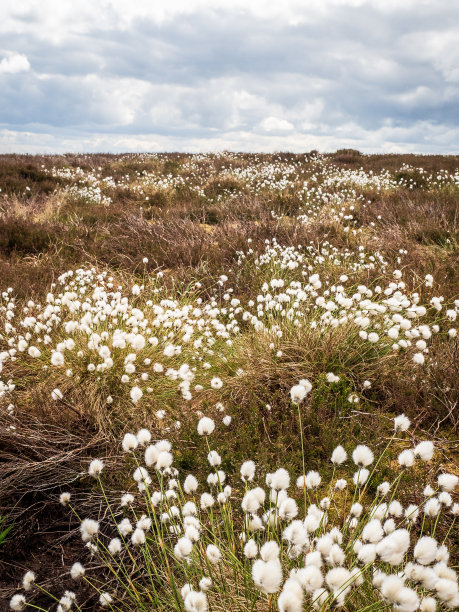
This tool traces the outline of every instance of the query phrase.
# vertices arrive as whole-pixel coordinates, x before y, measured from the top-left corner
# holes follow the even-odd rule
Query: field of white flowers
[[[0,554],[3,558],[5,609],[71,610],[282,611],[323,610],[424,612],[459,609],[458,564],[457,361],[457,205],[459,201],[459,160],[375,159],[349,151],[336,155],[144,155],[36,158],[20,181],[14,173],[25,160],[5,160],[0,207],[0,265],[0,479]]]

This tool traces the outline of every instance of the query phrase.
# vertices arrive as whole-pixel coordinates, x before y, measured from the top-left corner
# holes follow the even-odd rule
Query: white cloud
[[[286,132],[290,131],[294,129],[294,125],[288,121],[284,119],[278,118],[273,116],[269,116],[264,119],[259,123],[259,127],[266,132]]]
[[[26,56],[27,55],[22,54],[7,52],[6,56],[0,61],[0,74],[13,74],[21,72],[26,72],[30,70],[30,64]]]
[[[36,0],[0,1],[0,34],[5,51],[0,53],[2,150],[136,150],[215,150],[221,148],[240,150],[328,150],[350,146],[366,151],[399,149],[459,151],[458,127],[459,88],[459,59],[456,42],[459,37],[459,5],[449,0],[289,0],[221,0],[212,4],[207,0],[170,0],[163,2],[116,0],[43,0],[38,6]]]

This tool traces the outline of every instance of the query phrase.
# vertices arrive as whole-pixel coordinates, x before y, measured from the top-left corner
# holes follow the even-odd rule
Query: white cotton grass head
[[[137,433],[137,439],[140,446],[144,446],[150,442],[151,440],[151,434],[149,430],[145,428],[141,428]]]
[[[305,563],[306,567],[311,566],[313,566],[320,569],[322,567],[323,563],[322,556],[320,552],[321,551],[314,551],[306,554],[305,559]],[[319,587],[314,587],[314,589]]]
[[[208,604],[206,594],[201,591],[195,591],[191,590],[186,596],[184,600],[185,612],[207,612],[208,608]]]
[[[432,459],[434,452],[434,444],[430,441],[422,441],[413,449],[414,455],[424,461],[429,461]]]
[[[374,456],[373,453],[369,447],[365,445],[358,445],[354,450],[352,454],[352,458],[355,464],[360,467],[366,467],[372,464],[374,460]]]
[[[145,454],[144,454],[146,466],[150,467],[156,464],[157,459],[160,453],[158,449],[157,445],[149,445],[145,450]]]
[[[274,541],[268,541],[261,547],[260,551],[260,555],[263,561],[269,561],[273,560],[278,559],[280,550],[279,545]]]
[[[122,536],[126,536],[127,535],[133,531],[133,528],[131,523],[129,519],[126,517],[117,525],[120,532]]]
[[[10,600],[10,609],[14,611],[21,611],[25,609],[26,605],[26,599],[24,595],[20,594],[15,594]]]
[[[336,567],[336,568],[329,570],[326,575],[326,582],[330,590],[337,600],[337,605],[341,605],[343,603],[348,592],[351,588],[350,579],[351,581],[351,575],[350,571],[343,567]]]
[[[137,483],[141,483],[142,482],[149,485],[152,482],[148,472],[143,466],[137,467],[133,474],[133,478]]]
[[[296,501],[292,498],[288,497],[282,501],[278,506],[278,516],[282,519],[286,521],[290,521],[295,518],[298,514],[298,507]]]
[[[347,486],[347,481],[344,479],[338,479],[335,484],[334,488],[338,491],[344,490]]]
[[[207,417],[202,417],[198,423],[197,430],[198,434],[202,436],[207,436],[213,433],[213,432],[215,428],[215,423],[211,418]]]
[[[288,472],[284,468],[280,468],[275,472],[271,474],[267,474],[266,478],[266,482],[273,490],[277,491],[284,490],[288,489],[290,482],[290,477]]]
[[[279,612],[302,612],[304,595],[301,586],[295,578],[288,578],[285,582],[278,598],[278,608]]]
[[[311,383],[307,379],[303,379],[298,384],[293,386],[290,390],[290,395],[292,403],[297,404],[301,403],[305,398],[307,394],[311,391],[312,387]]]
[[[437,552],[437,543],[435,539],[429,536],[422,536],[417,542],[414,548],[413,552],[413,556],[417,563],[419,563],[422,565],[428,565],[434,562],[436,558]]]
[[[220,562],[222,558],[222,555],[219,548],[216,545],[210,544],[207,547],[206,551],[206,555],[211,564],[216,564]]]
[[[384,562],[394,566],[401,564],[410,545],[410,535],[408,530],[404,529],[398,529],[393,531],[379,542],[376,546],[376,552],[380,559]]]
[[[121,507],[126,507],[132,504],[133,503],[135,498],[134,497],[131,493],[125,493],[121,498],[121,504],[120,502]]]
[[[213,450],[211,450],[208,455],[207,457],[209,464],[213,467],[219,466],[221,463],[221,458],[217,451]]]
[[[146,537],[145,532],[144,530],[140,528],[136,528],[133,532],[131,536],[131,541],[134,546],[140,546],[144,545],[146,541]]]
[[[369,470],[365,468],[360,468],[358,472],[355,472],[354,476],[353,477],[353,481],[356,486],[363,486],[367,481],[370,474]]]
[[[185,537],[181,537],[177,542],[174,547],[174,553],[178,559],[188,559],[192,552],[193,548],[193,542],[189,538]]]
[[[207,577],[204,576],[200,581],[199,584],[200,589],[204,592],[208,591],[211,587],[212,586],[212,582],[211,578]]]
[[[98,533],[99,529],[99,523],[93,519],[87,518],[82,521],[80,526],[80,530],[83,542],[88,542],[92,540]]]
[[[187,494],[191,494],[195,492],[198,488],[198,481],[195,476],[190,474],[185,479],[183,486],[184,492]]]
[[[244,482],[248,482],[252,481],[255,475],[255,472],[256,468],[255,463],[251,460],[247,461],[245,461],[241,466],[240,470],[241,478]]]
[[[320,588],[313,592],[311,597],[312,599],[312,604],[314,608],[319,609],[323,609],[323,606],[326,604],[330,597],[330,592],[326,589]]]
[[[419,515],[419,509],[417,505],[412,504],[406,507],[404,514],[407,522],[413,524],[416,522]]]
[[[405,468],[412,467],[414,464],[415,460],[415,456],[412,450],[408,449],[407,449],[403,451],[398,455],[398,462],[401,467],[407,467]]]
[[[419,608],[420,612],[436,612],[437,608],[437,602],[435,598],[431,597],[425,597],[420,601],[420,604]]]
[[[34,585],[36,578],[36,574],[32,571],[27,571],[24,575],[23,577],[22,584],[24,590],[28,592],[29,591],[31,591]]]
[[[202,510],[205,510],[210,508],[214,505],[215,501],[213,497],[210,493],[205,492],[201,495],[200,502],[200,506]]]
[[[362,540],[367,542],[376,544],[381,541],[384,536],[384,531],[382,527],[380,519],[371,519],[365,526],[362,531]]]
[[[431,518],[437,517],[441,510],[441,505],[439,499],[435,497],[432,498],[427,500],[424,505],[424,513],[426,516],[433,517]]]
[[[318,472],[311,470],[306,474],[305,479],[305,484],[306,488],[311,489],[315,489],[319,487],[321,482],[321,478]]]
[[[386,481],[382,482],[384,483],[380,483],[377,488],[377,494],[381,496],[386,496],[390,489],[390,483]]]
[[[211,380],[210,384],[212,388],[217,390],[222,388],[223,384],[223,383],[220,377],[213,377]]]
[[[264,593],[269,594],[274,593],[279,591],[282,580],[282,570],[281,565],[278,559],[265,562],[261,559],[257,559],[252,566],[252,578],[256,587]]]
[[[437,480],[439,488],[443,491],[449,492],[453,492],[457,486],[459,481],[459,477],[457,475],[449,473],[443,473],[438,476],[438,480]]]
[[[366,565],[366,564],[373,563],[376,557],[376,544],[365,544],[359,546],[357,551],[354,546],[354,552],[357,552],[357,557],[360,562]]]
[[[137,386],[136,386],[131,389],[130,393],[130,397],[132,401],[134,404],[138,403],[141,398],[142,398],[143,394],[142,390]]]
[[[130,452],[136,449],[137,448],[139,443],[137,438],[134,434],[130,433],[126,433],[123,439],[122,443],[122,447],[125,452]]]
[[[122,543],[120,539],[121,538],[114,537],[116,538],[112,538],[108,545],[108,549],[110,553],[114,556],[120,553],[122,549]]]
[[[173,455],[168,451],[161,451],[158,456],[155,464],[155,468],[159,471],[163,471],[169,469],[173,462]]]
[[[335,465],[339,465],[345,462],[347,458],[347,453],[344,448],[340,445],[334,449],[334,450],[331,456],[331,462]]]
[[[246,542],[246,543],[244,547],[244,554],[246,558],[251,559],[255,558],[258,554],[258,546],[255,540],[251,539]]]
[[[66,506],[69,502],[71,498],[71,494],[68,492],[64,492],[60,494],[60,496],[59,500],[61,505]]]
[[[306,592],[312,593],[323,586],[324,578],[319,565],[311,563],[307,563],[306,567],[301,569],[297,570],[295,574],[295,578]],[[314,555],[316,553],[310,553],[310,555]]]
[[[88,474],[92,476],[98,478],[101,473],[102,472],[104,467],[104,462],[99,459],[95,459],[91,461],[91,462],[88,469]]]
[[[76,594],[70,591],[65,591],[63,596],[59,599],[59,604],[56,608],[57,612],[66,612],[70,610],[73,606],[76,600]]]
[[[107,592],[102,592],[99,598],[99,602],[102,607],[111,607],[113,600],[112,596]]]
[[[400,415],[394,418],[394,430],[397,432],[403,432],[407,431],[410,426],[410,421],[408,417],[407,417],[403,414]]]
[[[394,575],[389,575],[383,577],[380,589],[382,595],[388,602],[392,604],[396,602],[398,594],[403,587],[404,589],[404,583],[402,578],[398,576]]]
[[[82,578],[85,574],[85,569],[83,565],[79,562],[75,562],[72,566],[70,570],[70,575],[73,581],[74,580],[78,580]]]
[[[440,504],[445,507],[450,507],[452,504],[452,497],[447,491],[443,491],[438,494],[438,498],[437,498]]]

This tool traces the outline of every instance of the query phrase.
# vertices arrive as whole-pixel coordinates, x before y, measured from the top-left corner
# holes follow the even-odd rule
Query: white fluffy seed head
[[[241,478],[244,482],[248,482],[252,481],[255,475],[255,471],[256,467],[254,462],[250,460],[249,461],[245,461],[241,466],[240,470]]]
[[[263,561],[271,561],[279,558],[279,552],[280,551],[279,546],[276,541],[268,541],[261,547],[260,551],[260,555]]]
[[[83,565],[81,563],[77,562],[72,565],[72,566],[70,570],[70,575],[73,580],[78,580],[83,577],[85,573],[85,569]]]
[[[381,560],[384,562],[394,566],[401,564],[410,545],[410,535],[407,529],[397,529],[381,540],[376,546],[376,552]]]
[[[174,554],[180,559],[184,559],[188,558],[191,553],[193,548],[193,544],[191,540],[187,537],[183,537],[179,539],[174,547]]]
[[[144,428],[138,431],[137,435],[137,439],[139,443],[141,446],[145,446],[147,444],[151,441],[151,434],[149,430]]]
[[[195,492],[197,490],[198,486],[198,482],[195,476],[194,476],[190,474],[185,479],[183,487],[186,494],[191,494]]]
[[[109,607],[113,601],[113,599],[111,595],[107,592],[102,592],[99,598],[99,602],[102,607]]]
[[[131,537],[131,541],[134,546],[140,546],[144,544],[145,544],[146,538],[144,530],[139,528],[136,528],[133,533]]]
[[[424,461],[428,461],[432,459],[434,451],[434,444],[430,441],[422,441],[415,447],[413,451],[416,457],[418,457]]]
[[[20,611],[24,610],[26,605],[26,601],[25,597],[21,594],[16,594],[11,598],[10,603],[10,609],[14,611]]]
[[[374,459],[374,455],[369,447],[365,445],[359,445],[353,450],[352,457],[355,464],[360,467],[366,467],[372,464]]]
[[[98,534],[99,528],[99,523],[92,519],[84,519],[80,526],[80,530],[83,542],[88,542],[92,540],[94,536]]]
[[[208,606],[207,598],[204,592],[200,591],[190,591],[187,595],[184,600],[184,604],[186,612],[207,612]]]
[[[120,539],[118,538],[114,538],[109,542],[108,547],[109,552],[113,555],[115,555],[121,552],[122,547],[122,543]]]
[[[422,565],[428,565],[434,561],[435,561],[437,553],[437,543],[435,539],[429,536],[423,536],[418,540],[413,552],[413,556],[416,561]]]
[[[407,449],[403,451],[398,455],[398,462],[401,467],[412,467],[414,463],[415,459],[415,457],[413,451],[409,449]]]
[[[384,536],[384,532],[381,523],[379,519],[371,519],[365,526],[362,531],[362,540],[372,543],[378,543]]]
[[[459,482],[459,478],[456,474],[444,473],[438,476],[438,482],[439,488],[444,491],[451,492],[455,489]]]
[[[275,491],[279,491],[288,489],[290,482],[290,477],[287,471],[283,468],[279,468],[277,471],[272,474],[267,474],[266,479],[267,484]]]
[[[280,563],[278,559],[265,562],[261,559],[254,561],[252,568],[252,577],[256,587],[267,595],[279,591],[282,580],[282,571]]]
[[[331,462],[335,465],[339,465],[345,462],[347,458],[347,454],[344,448],[340,445],[334,449],[334,450],[331,457]]]
[[[22,584],[25,591],[29,591],[32,590],[34,584],[36,579],[35,573],[31,571],[27,571],[24,575],[23,577]]]
[[[207,557],[212,564],[216,564],[220,562],[222,557],[221,553],[218,547],[214,545],[211,544],[207,546],[206,553]]]
[[[409,428],[410,424],[410,420],[403,414],[400,415],[394,418],[394,430],[397,432],[403,432],[407,430]]]
[[[136,386],[131,389],[130,394],[130,395],[132,402],[136,404],[140,400],[143,395],[143,394],[142,390],[138,387]]]
[[[138,445],[138,441],[136,436],[135,435],[131,433],[126,433],[123,439],[122,446],[122,447],[125,452],[129,452],[136,449]]]
[[[215,428],[215,422],[211,419],[208,417],[202,417],[198,423],[197,430],[199,435],[204,435],[206,436],[211,435]]]
[[[258,546],[255,541],[255,540],[251,539],[249,540],[248,540],[244,547],[244,554],[247,558],[252,559],[256,557],[258,553]]]
[[[104,467],[104,465],[103,461],[98,459],[95,459],[91,461],[91,462],[88,469],[88,474],[94,477],[98,477],[101,473]]]

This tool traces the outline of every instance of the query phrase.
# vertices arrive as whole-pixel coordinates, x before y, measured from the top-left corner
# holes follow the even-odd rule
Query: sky
[[[131,152],[183,151],[187,152],[232,151],[333,151],[340,148],[356,148],[363,152],[459,153],[459,0],[23,0],[0,0],[0,153]]]

